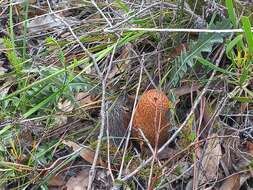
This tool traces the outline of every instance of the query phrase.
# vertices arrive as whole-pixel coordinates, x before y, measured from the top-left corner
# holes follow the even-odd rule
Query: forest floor
[[[252,175],[253,135],[252,127],[253,119],[253,50],[252,17],[253,5],[252,1],[214,0],[210,1],[200,0],[148,0],[144,1],[124,0],[0,0],[0,190],[19,189],[59,189],[74,190],[97,189],[177,189],[213,189],[226,190],[253,189]],[[165,93],[171,104],[167,118],[169,125],[164,146],[149,146],[149,140],[144,136],[133,143],[134,136],[131,132],[132,123],[125,119],[123,113],[128,112],[132,118],[140,96],[149,89],[156,89]],[[129,127],[121,147],[112,145],[104,133],[112,124],[117,133],[117,126],[123,126],[124,122]],[[128,108],[124,100],[119,112],[112,106],[116,101],[131,98],[136,102]]]

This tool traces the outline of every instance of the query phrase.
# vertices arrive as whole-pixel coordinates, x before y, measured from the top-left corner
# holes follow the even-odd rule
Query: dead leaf
[[[8,71],[8,69],[4,67],[5,62],[5,58],[3,54],[4,53],[0,53],[0,76],[4,74]],[[0,52],[4,52],[4,50],[6,47],[5,48],[3,40],[4,39],[0,38]]]
[[[225,180],[224,181],[220,188],[218,189],[221,190],[239,190],[240,188],[240,174],[236,174],[231,176]]]
[[[113,78],[117,75],[125,71],[126,71],[127,68],[129,64],[131,59],[130,60],[131,54],[132,44],[128,43],[130,44],[127,44],[121,52],[118,58],[117,59],[118,63],[117,61],[116,64],[114,64],[108,76],[108,79],[112,79]]]
[[[87,168],[79,172],[77,176],[74,176],[70,178],[66,184],[66,186],[67,190],[86,190],[88,186],[89,178],[89,169]]]
[[[55,121],[58,126],[61,126],[67,124],[67,119],[68,121],[67,115],[64,114],[64,112],[69,112],[73,110],[74,108],[74,106],[71,101],[68,100],[62,101],[62,99],[61,99],[58,104],[57,106],[60,111],[61,109],[61,113],[55,117]]]
[[[90,167],[88,167],[83,169],[75,176],[70,177],[65,187],[66,190],[86,190],[88,185],[89,179],[89,175]],[[108,174],[103,170],[97,170],[96,173],[94,180],[92,184],[92,189],[111,189],[112,185],[112,183],[111,178],[108,178]]]
[[[81,148],[82,148],[80,152],[80,156],[85,160],[91,164],[92,164],[95,156],[95,152],[92,150],[86,147],[82,147],[77,144],[77,143],[70,141],[65,141],[65,139],[62,143],[72,148],[74,152],[75,151]],[[105,167],[107,165],[99,158],[97,162],[97,164],[98,164]]]
[[[1,66],[2,64],[0,60],[0,76],[5,74],[8,70]]]
[[[171,158],[176,155],[177,152],[178,154],[178,151],[172,148],[168,147],[166,147],[163,151],[158,154],[157,156],[159,160],[167,160]],[[148,156],[152,156],[150,151],[149,153],[148,151],[148,154],[151,154]]]
[[[58,175],[55,175],[49,180],[48,184],[49,186],[53,186],[60,187],[66,184],[66,183],[62,178],[62,177]]]
[[[111,79],[119,73],[120,73],[120,68],[115,64],[111,70],[110,71],[109,76],[108,74],[108,79]]]
[[[72,102],[68,100],[62,101],[62,99],[61,99],[58,104],[58,109],[59,109],[63,112],[69,112],[73,110],[74,109],[74,105],[71,103]]]
[[[57,106],[60,111],[61,109],[61,111],[57,116],[56,114],[55,121],[56,125],[61,126],[67,124],[68,120],[67,116],[63,113],[65,112],[68,112],[73,110],[74,108],[73,103],[72,105],[71,101],[67,100],[63,101],[61,100],[59,101]]]
[[[68,116],[64,113],[66,112],[70,112],[74,110],[75,106],[75,105],[72,101],[68,100],[69,99],[63,101],[61,98],[60,100],[57,106],[58,106],[58,109],[62,111],[55,117],[55,121],[59,127],[60,126],[67,124],[68,118]],[[89,104],[93,102],[91,96],[88,92],[80,92],[75,95],[75,101],[81,105],[79,106],[84,106]]]
[[[181,44],[175,48],[174,47],[173,51],[168,54],[168,60],[172,60],[181,55],[183,51],[184,52],[187,50],[188,46],[188,44],[184,43],[182,44]]]
[[[75,93],[75,98],[76,102],[80,104],[80,106],[84,106],[88,104],[93,102],[92,99],[91,94],[90,96],[89,92],[80,92],[76,94]],[[74,104],[69,100],[62,101],[62,99],[61,99],[58,104],[58,109],[59,109],[63,112],[69,112],[73,110],[74,108]]]
[[[4,87],[6,88],[2,87],[0,89],[0,98],[2,98],[7,95],[9,91],[11,86],[7,86],[9,87]],[[0,76],[1,74],[1,67],[0,69]]]
[[[211,180],[215,180],[217,178],[218,172],[219,163],[222,155],[221,148],[218,136],[217,134],[213,134],[208,142],[207,147],[203,154],[203,158],[201,163],[201,167],[200,168],[202,169],[200,173],[199,177],[201,184]]]
[[[61,114],[56,116],[55,117],[55,124],[58,126],[62,126],[67,124],[68,120],[67,116],[63,114]]]
[[[79,102],[80,106],[84,106],[88,104],[93,102],[92,99],[91,95],[87,92],[79,92],[81,93],[77,93],[75,96],[75,99]]]
[[[171,90],[175,95],[180,97],[181,96],[189,94],[194,92],[200,89],[201,86],[197,84],[192,84],[194,85],[184,85],[184,86],[171,89]]]
[[[201,135],[200,136],[199,140],[204,139],[208,137],[208,134],[211,128],[216,128],[216,129],[220,127],[219,117],[214,117],[215,111],[212,104],[206,100],[206,97],[203,97],[202,100],[203,105],[203,109],[201,109],[201,116],[203,113],[203,119],[201,121],[201,125],[199,129],[198,130]]]
[[[253,143],[249,142],[251,141],[246,141],[246,146],[248,151],[252,156],[253,154]]]
[[[28,24],[28,28],[30,33],[36,33],[44,31],[55,28],[63,27],[64,25],[60,19],[53,15],[49,15],[49,14],[47,15],[36,17]]]
[[[8,94],[10,89],[11,88],[14,83],[15,85],[15,79],[11,77],[10,77],[6,80],[2,81],[0,80],[1,83],[0,84],[3,83],[0,87],[0,98],[2,98]],[[0,74],[1,72],[1,62],[0,64]]]

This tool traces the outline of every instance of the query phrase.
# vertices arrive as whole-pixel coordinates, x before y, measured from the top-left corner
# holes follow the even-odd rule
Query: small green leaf
[[[46,44],[52,44],[57,45],[57,41],[52,37],[47,37],[45,41],[48,43]]]
[[[62,65],[65,65],[65,57],[63,51],[59,50],[58,56],[60,61]]]
[[[196,132],[191,132],[191,133],[188,137],[190,141],[190,142],[194,142],[194,141],[196,138]]]

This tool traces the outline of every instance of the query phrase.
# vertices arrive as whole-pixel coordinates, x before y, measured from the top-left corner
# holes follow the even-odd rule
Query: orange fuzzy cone
[[[148,140],[152,147],[158,146],[159,147],[163,145],[166,141],[168,138],[169,120],[168,116],[169,110],[171,103],[167,97],[164,93],[155,89],[154,89],[147,91],[141,96],[136,108],[133,119],[133,136],[135,136],[142,137],[142,136],[138,130],[139,129],[143,132],[145,136]]]

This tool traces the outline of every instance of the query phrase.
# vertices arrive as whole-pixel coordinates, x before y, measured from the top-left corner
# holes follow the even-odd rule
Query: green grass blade
[[[237,26],[237,18],[235,12],[234,6],[233,4],[233,0],[226,0],[226,6],[228,10],[228,15],[230,20],[234,27],[235,29]]]
[[[50,100],[57,96],[61,91],[60,89],[59,91],[58,91],[54,93],[50,96],[45,99],[35,106],[29,110],[23,115],[25,119],[26,118],[29,117],[29,116],[38,110],[45,105],[50,102]]]
[[[7,125],[2,129],[0,131],[0,136],[10,129],[10,128],[14,127],[11,125]]]
[[[197,57],[197,60],[202,64],[209,67],[210,68],[217,71],[227,75],[231,75],[234,76],[237,74],[228,71],[219,67],[218,67],[212,63],[205,59],[201,57]]]
[[[253,35],[251,30],[251,26],[249,18],[245,16],[242,16],[242,20],[241,18],[243,28],[247,42],[248,43],[249,53],[252,54],[253,52]]]
[[[229,43],[226,48],[226,53],[230,52],[237,44],[239,44],[240,41],[242,41],[243,35],[239,35],[231,41]]]
[[[243,36],[244,35],[238,35],[238,36],[228,43],[226,49],[226,54],[229,58],[233,58],[231,57],[230,56],[232,51],[234,47],[242,42]]]
[[[127,13],[129,12],[129,9],[127,5],[120,0],[115,0],[115,1],[120,7],[121,8]]]

